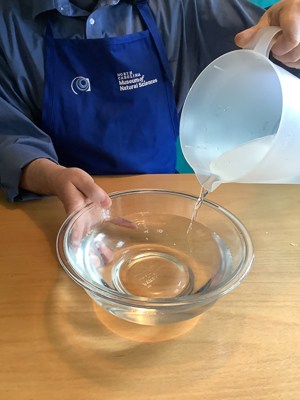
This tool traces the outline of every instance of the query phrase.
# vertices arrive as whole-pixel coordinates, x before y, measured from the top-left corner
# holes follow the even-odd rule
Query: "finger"
[[[115,217],[117,218],[110,219],[108,222],[113,224],[116,225],[130,229],[136,229],[139,227],[134,223],[121,217]]]
[[[62,202],[68,216],[70,215],[78,209],[85,205],[86,199],[82,194],[72,183],[68,183],[65,188],[65,191],[61,195],[60,199]],[[72,245],[75,252],[80,245],[84,237],[84,233],[85,225],[82,221],[77,220],[73,227],[71,235],[72,239]]]
[[[298,12],[299,17],[293,12],[291,7],[290,9],[286,9],[281,13],[280,17],[279,24],[282,29],[282,34],[280,35],[271,49],[274,55],[279,56],[285,55],[294,49],[299,45],[300,41],[300,13]]]
[[[80,246],[83,239],[85,237],[84,232],[84,224],[81,223],[77,220],[74,226],[73,227],[71,235],[72,239],[72,244],[74,249],[77,250],[79,246]]]
[[[72,177],[72,181],[77,188],[87,197],[96,204],[100,204],[104,208],[108,209],[111,205],[111,200],[105,191],[96,184],[91,176],[81,170],[77,170],[77,173]]]
[[[299,62],[300,58],[300,45],[297,46],[297,47],[285,54],[281,56],[278,56],[273,53],[274,57],[278,60],[286,64],[289,63],[293,63],[293,64],[297,63],[300,64]]]
[[[114,256],[112,251],[102,242],[98,242],[94,244],[96,245],[98,251],[97,252],[100,257],[101,261],[103,261],[102,264],[108,264],[113,260]]]
[[[101,263],[99,258],[95,253],[93,249],[91,249],[89,257],[90,263],[96,270],[98,268],[101,267]]]
[[[77,218],[73,226],[72,233],[72,240],[75,247],[80,245],[83,239],[97,226],[99,221],[95,219],[95,215],[92,213],[88,213],[82,218]],[[88,201],[90,200],[85,197],[85,203],[90,202]]]
[[[68,182],[65,186],[63,190],[60,192],[59,197],[62,202],[67,213],[69,215],[76,211],[79,208],[86,204],[86,197],[74,186],[72,182]]]
[[[269,20],[268,15],[266,12],[261,18],[257,25],[254,26],[241,32],[235,36],[235,44],[240,47],[245,47],[249,45],[254,39],[259,30],[264,27],[269,26]]]

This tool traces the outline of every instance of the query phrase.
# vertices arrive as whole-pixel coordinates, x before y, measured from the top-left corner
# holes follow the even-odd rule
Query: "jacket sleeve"
[[[14,80],[11,74],[7,63],[0,49],[0,185],[4,191],[6,197],[10,202],[42,197],[38,195],[27,191],[19,187],[19,183],[21,176],[22,168],[37,158],[47,158],[58,164],[58,159],[51,140],[49,136],[40,129],[34,121],[33,114],[26,102],[26,97],[30,98],[30,88],[25,94],[20,92],[17,84]]]

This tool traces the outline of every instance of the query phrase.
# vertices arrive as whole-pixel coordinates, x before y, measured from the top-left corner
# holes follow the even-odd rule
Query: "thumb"
[[[57,194],[63,205],[68,216],[81,207],[85,204],[86,204],[86,197],[70,182],[69,182],[65,185],[64,189]]]
[[[235,36],[235,44],[240,47],[245,47],[249,45],[254,39],[256,35],[261,28],[266,27],[270,25],[268,20],[267,13],[265,13],[260,20],[257,25],[254,26],[241,32]]]

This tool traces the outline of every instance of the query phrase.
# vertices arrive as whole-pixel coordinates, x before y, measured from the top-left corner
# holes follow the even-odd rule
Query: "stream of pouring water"
[[[208,192],[202,185],[199,196],[199,197],[195,205],[191,219],[191,221],[188,228],[187,233],[188,234],[191,232],[192,228],[193,222],[196,218],[199,210],[202,204],[205,197],[208,193]]]

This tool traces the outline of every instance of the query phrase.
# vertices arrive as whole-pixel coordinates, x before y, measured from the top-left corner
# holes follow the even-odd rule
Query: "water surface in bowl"
[[[182,216],[149,212],[138,212],[122,216],[136,225],[136,229],[131,229],[106,221],[95,226],[83,239],[80,245],[69,258],[72,262],[72,268],[85,280],[99,287],[108,287],[118,292],[151,298],[173,298],[203,292],[207,289],[211,289],[230,275],[233,269],[231,253],[221,238],[206,226],[195,220],[191,229],[189,229],[191,219]]]

